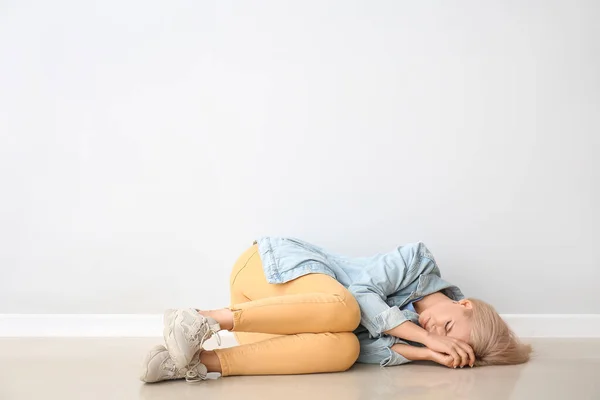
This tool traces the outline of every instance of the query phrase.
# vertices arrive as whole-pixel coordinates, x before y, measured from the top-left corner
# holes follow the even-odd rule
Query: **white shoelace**
[[[216,337],[218,345],[221,346],[221,339],[219,333],[219,328],[220,328],[218,324],[211,326],[208,320],[204,319],[200,324],[200,327],[192,326],[190,330],[192,332],[197,332],[189,334],[189,338],[192,343],[198,346],[202,347],[206,341],[210,339],[213,335]],[[200,338],[199,332],[204,331],[204,328],[207,328],[205,333]]]
[[[182,369],[177,369],[174,364],[165,369],[170,372],[171,377],[166,379],[176,379],[180,377],[184,377],[187,383],[194,383],[206,380],[207,374],[205,373],[199,373],[197,369],[198,365],[202,365],[199,360],[199,355],[198,357],[198,361]],[[183,370],[187,370],[184,376],[181,375]]]
[[[211,325],[207,319],[203,319],[197,327],[195,322],[189,331],[196,332],[189,335],[190,341],[203,349],[204,343],[213,336],[215,336],[219,347],[221,344],[221,338],[219,334],[220,326],[217,324]],[[186,382],[191,383],[199,382],[206,379],[206,373],[198,373],[197,367],[201,364],[199,360],[199,354],[197,354],[198,360],[194,363],[187,366],[187,370],[185,377]],[[206,330],[201,337],[199,333]]]
[[[197,363],[194,367],[186,372],[185,378],[186,382],[191,383],[196,383],[206,379],[206,374],[199,374],[195,368],[197,365]]]
[[[200,341],[200,346],[203,346],[204,343],[213,336],[215,336],[217,341],[217,343],[220,347],[221,343],[221,339],[219,333],[219,325],[215,325],[211,326],[209,324],[207,320],[203,322],[207,325],[209,325],[208,329]]]

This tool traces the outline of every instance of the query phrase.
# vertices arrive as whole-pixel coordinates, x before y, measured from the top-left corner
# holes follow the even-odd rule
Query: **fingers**
[[[464,366],[468,364],[469,366],[473,367],[473,366],[475,362],[475,355],[473,350],[471,346],[468,344],[464,342],[458,340],[456,343],[460,346],[461,350],[463,350],[467,355],[467,363],[466,363],[461,366]]]
[[[453,362],[452,366],[455,368],[461,364],[461,356],[459,355],[457,350],[458,346],[451,346],[449,349],[449,355],[453,358]]]
[[[439,363],[449,368],[453,368],[454,360],[452,357],[444,354],[442,354],[442,361],[443,362]]]
[[[459,345],[457,345],[456,348],[456,350],[460,357],[460,362],[458,366],[460,366],[462,368],[467,365],[468,365],[469,361],[469,356],[467,352]]]
[[[446,354],[433,351],[433,358],[432,360],[441,365],[445,366],[449,368],[453,368],[454,361],[453,357]]]
[[[431,340],[428,346],[435,351],[444,353],[451,357],[453,361],[452,366],[455,368],[460,366],[461,368],[467,365],[474,366],[475,360],[475,355],[473,349],[469,344],[458,339],[447,337],[433,337],[437,340]]]
[[[473,367],[476,360],[474,351],[471,346],[467,345],[468,347],[467,351],[468,351],[470,363],[469,362],[470,367]]]

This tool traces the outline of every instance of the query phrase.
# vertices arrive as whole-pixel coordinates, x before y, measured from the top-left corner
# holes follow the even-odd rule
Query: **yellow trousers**
[[[221,364],[223,376],[242,375],[299,374],[345,371],[350,368],[359,357],[359,342],[352,332],[360,324],[360,309],[354,297],[338,282],[330,276],[322,274],[309,274],[283,284],[269,284],[266,280],[257,246],[255,244],[241,256],[235,265],[230,278],[232,309],[234,316],[234,333],[240,346],[215,350]]]

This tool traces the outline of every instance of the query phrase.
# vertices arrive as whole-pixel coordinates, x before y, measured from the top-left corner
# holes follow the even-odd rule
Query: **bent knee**
[[[334,315],[336,330],[338,332],[352,332],[359,326],[361,319],[360,308],[355,298],[349,293],[348,293],[339,304],[339,306]]]
[[[340,372],[348,370],[358,359],[360,351],[360,345],[357,337],[353,333],[347,332],[342,332],[340,333],[327,333],[327,349],[329,364],[329,372]]]

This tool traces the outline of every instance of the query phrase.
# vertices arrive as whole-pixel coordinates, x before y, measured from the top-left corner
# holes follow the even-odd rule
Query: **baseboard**
[[[158,337],[162,336],[162,315],[158,314],[0,314],[0,337]]]
[[[162,337],[162,315],[156,314],[0,314],[0,337]],[[520,337],[577,338],[600,338],[600,314],[507,314],[502,316]],[[223,332],[226,337],[228,332]]]
[[[552,338],[600,338],[600,314],[503,314],[502,317],[519,337],[541,338],[545,337]]]

